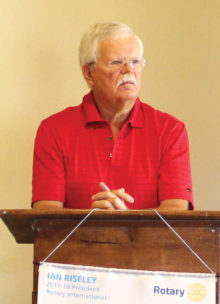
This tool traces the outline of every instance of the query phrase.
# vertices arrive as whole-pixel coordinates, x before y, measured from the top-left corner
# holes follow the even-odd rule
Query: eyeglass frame
[[[114,67],[115,70],[119,71],[125,66],[129,63],[129,64],[132,69],[133,70],[137,64],[139,65],[140,63],[140,67],[143,68],[146,62],[147,61],[143,58],[139,59],[128,59],[130,60],[115,58],[105,63],[110,67]],[[90,66],[97,64],[95,63],[97,62],[91,62],[87,64]]]

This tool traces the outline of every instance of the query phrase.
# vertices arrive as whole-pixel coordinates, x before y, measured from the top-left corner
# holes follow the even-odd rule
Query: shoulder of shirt
[[[73,107],[69,107],[48,117],[41,122],[41,125],[54,126],[63,126],[68,125],[71,123],[72,126],[74,120],[75,123],[78,118],[79,120],[81,108],[81,104]]]
[[[146,116],[150,117],[155,120],[160,121],[158,122],[164,123],[179,124],[184,125],[184,123],[180,120],[172,115],[157,109],[156,109],[148,104],[141,102],[141,108],[143,112],[143,115]]]

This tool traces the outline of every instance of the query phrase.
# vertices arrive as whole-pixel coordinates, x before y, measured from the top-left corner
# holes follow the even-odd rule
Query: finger
[[[128,209],[124,202],[117,197],[113,197],[115,198],[110,198],[107,200],[97,200],[92,203],[92,208],[108,209],[113,210],[126,210]]]
[[[115,197],[109,198],[108,201],[113,205],[115,209],[120,210],[126,210],[128,209],[123,200],[122,200],[117,196]]]
[[[97,193],[92,196],[92,200],[100,200],[112,198],[117,196],[118,197],[123,200],[124,200],[129,203],[134,203],[134,198],[128,194],[126,193],[124,188],[120,188],[122,189],[119,189],[111,191],[106,191]]]
[[[98,208],[102,209],[115,210],[115,208],[112,203],[107,200],[97,200],[95,201],[91,204],[92,208]]]
[[[124,191],[126,190],[122,188],[122,189],[113,190],[112,192],[121,199],[127,201],[125,202],[134,203],[134,198]]]
[[[110,190],[107,185],[103,182],[100,182],[99,185],[99,187],[101,191],[102,192],[106,191],[110,191]]]
[[[125,189],[123,188],[115,190],[112,190],[113,194],[114,193],[121,198],[125,200],[130,203],[133,203],[134,202],[134,198],[128,194],[126,192],[125,194]],[[111,191],[105,183],[104,182],[100,182],[99,185],[100,189],[102,192],[107,191]]]
[[[115,194],[111,191],[107,191],[103,192],[99,192],[95,194],[92,196],[92,200],[108,200],[109,198],[113,198],[117,196],[116,194]]]

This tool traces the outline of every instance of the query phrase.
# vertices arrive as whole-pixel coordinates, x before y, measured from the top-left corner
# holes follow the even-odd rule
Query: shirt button
[[[111,154],[110,152],[109,157],[112,158],[112,153]]]
[[[108,137],[107,140],[110,141],[111,141],[111,137]]]

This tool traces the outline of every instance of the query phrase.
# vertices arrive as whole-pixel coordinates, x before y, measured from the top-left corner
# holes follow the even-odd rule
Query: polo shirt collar
[[[82,105],[85,119],[85,124],[100,122],[104,123],[106,122],[101,116],[95,104],[92,91],[91,91],[86,95],[84,96]],[[142,128],[143,126],[143,114],[141,108],[141,103],[139,98],[137,98],[134,106],[130,116],[127,121],[127,124],[131,126],[132,127]]]
[[[85,119],[85,124],[96,122],[105,122],[100,115],[100,114],[95,104],[92,91],[91,90],[88,94],[83,97],[83,102],[82,104],[84,117]]]
[[[135,102],[135,104],[132,110],[130,117],[128,118],[127,122],[131,127],[142,128],[143,126],[143,113],[141,109],[141,103],[139,98],[137,98]]]

